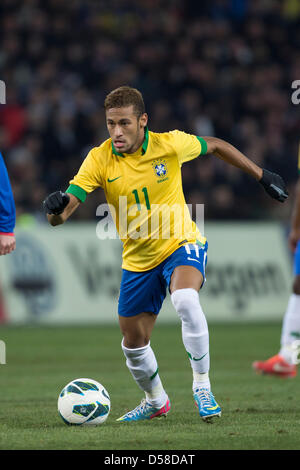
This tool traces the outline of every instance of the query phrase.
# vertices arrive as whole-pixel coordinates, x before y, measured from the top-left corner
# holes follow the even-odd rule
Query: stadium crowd
[[[46,195],[55,190],[65,189],[91,147],[97,146],[108,137],[103,106],[105,95],[116,87],[126,84],[136,87],[143,93],[148,114],[150,130],[160,132],[177,129],[203,136],[212,135],[230,142],[261,166],[281,174],[287,182],[291,195],[297,176],[297,153],[300,124],[300,106],[292,103],[292,82],[300,78],[300,3],[296,0],[205,0],[196,2],[180,0],[25,0],[0,0],[0,78],[6,82],[7,104],[1,107],[0,124],[0,148],[5,158],[13,188],[18,216],[28,213],[41,220],[45,220],[41,204]],[[210,219],[268,219],[274,217],[288,220],[291,202],[283,206],[266,197],[264,190],[247,176],[212,156],[206,156],[184,165],[182,171],[187,203],[205,203],[205,216]],[[95,191],[74,215],[73,220],[95,219],[98,204],[105,201],[103,191]]]

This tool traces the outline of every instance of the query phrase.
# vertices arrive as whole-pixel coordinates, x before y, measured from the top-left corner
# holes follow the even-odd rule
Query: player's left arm
[[[288,192],[284,181],[279,175],[262,168],[257,165],[231,144],[221,139],[213,137],[203,137],[203,138],[207,144],[207,153],[212,153],[224,161],[242,170],[257,180],[271,197],[283,203],[288,197]]]

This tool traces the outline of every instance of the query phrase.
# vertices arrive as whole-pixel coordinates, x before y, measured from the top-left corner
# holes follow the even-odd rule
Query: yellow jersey
[[[108,203],[120,238],[123,244],[122,268],[131,271],[147,271],[157,266],[178,248],[186,243],[196,243],[205,244],[206,240],[191,217],[183,193],[181,173],[181,165],[186,162],[206,153],[207,145],[204,139],[181,131],[176,130],[164,133],[156,133],[150,131],[146,127],[143,145],[133,154],[122,154],[117,152],[110,137],[98,147],[91,149],[81,166],[77,174],[70,182],[67,192],[76,196],[83,203],[87,194],[98,188],[103,188]]]

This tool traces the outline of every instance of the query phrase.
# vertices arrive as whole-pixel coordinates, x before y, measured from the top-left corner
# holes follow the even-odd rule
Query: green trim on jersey
[[[143,156],[146,152],[148,147],[149,137],[149,133],[147,125],[145,128],[145,137],[142,147],[142,154]]]
[[[66,193],[68,193],[72,194],[78,198],[81,202],[84,202],[86,198],[87,194],[85,190],[84,190],[80,187],[76,185],[71,184],[66,191]]]
[[[201,145],[201,151],[200,155],[205,155],[207,152],[207,144],[206,142],[202,137],[196,136],[199,141]]]
[[[149,137],[149,133],[147,125],[145,128],[145,136],[144,141],[142,147],[142,154],[143,156],[146,152],[148,147]],[[117,152],[117,151],[114,146],[113,141],[112,143],[112,151],[114,155],[117,155],[124,158],[127,157],[121,153]]]

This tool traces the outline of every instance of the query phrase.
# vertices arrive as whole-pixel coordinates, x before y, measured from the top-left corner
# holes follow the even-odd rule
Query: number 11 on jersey
[[[149,200],[148,192],[146,187],[142,188],[142,190],[144,194],[144,197],[147,209],[150,210],[151,208]],[[131,192],[134,194],[137,206],[139,211],[141,210],[141,205],[139,196],[138,191],[139,190],[135,189]]]

